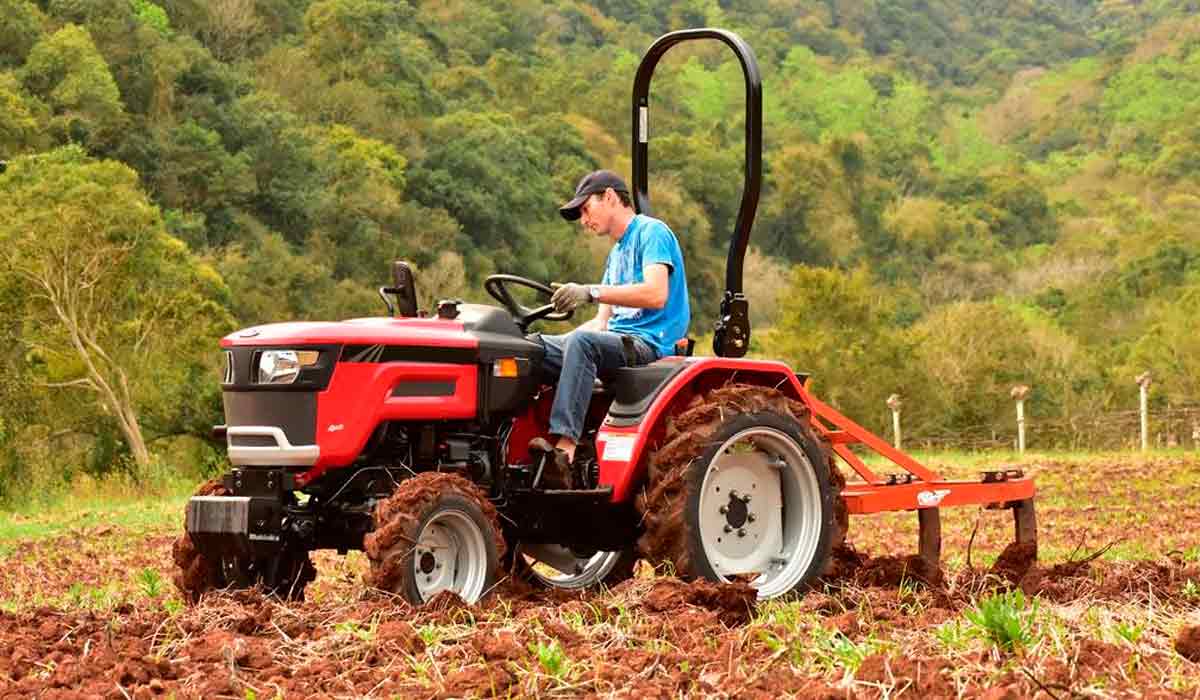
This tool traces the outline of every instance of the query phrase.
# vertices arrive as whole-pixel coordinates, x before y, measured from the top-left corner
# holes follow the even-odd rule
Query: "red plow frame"
[[[990,509],[1009,509],[1013,511],[1015,543],[1030,546],[1035,556],[1037,543],[1034,482],[1020,470],[985,471],[979,481],[947,480],[805,391],[805,399],[811,410],[813,426],[832,443],[832,451],[862,479],[864,483],[849,483],[842,492],[848,512],[853,515],[892,511],[917,511],[919,524],[919,556],[931,567],[939,567],[941,548],[940,506],[982,505]],[[881,476],[869,468],[849,446],[861,444],[905,471]]]

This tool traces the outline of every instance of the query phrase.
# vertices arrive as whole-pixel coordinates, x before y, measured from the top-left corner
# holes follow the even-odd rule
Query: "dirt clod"
[[[1200,663],[1200,625],[1196,626],[1187,626],[1181,629],[1176,637],[1174,645],[1175,650],[1182,656],[1192,662]]]
[[[1022,543],[1013,542],[1005,548],[992,566],[989,572],[1014,584],[1019,583],[1037,562],[1037,544],[1028,542]]]
[[[733,583],[721,584],[704,581],[685,582],[672,579],[663,579],[656,581],[642,602],[648,610],[655,612],[676,612],[690,605],[714,611],[722,622],[731,626],[743,625],[751,619],[755,609],[757,597],[756,589],[745,583]]]

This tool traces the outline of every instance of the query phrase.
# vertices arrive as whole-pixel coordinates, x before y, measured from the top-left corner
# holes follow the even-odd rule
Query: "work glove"
[[[556,311],[560,313],[574,311],[577,307],[592,302],[588,286],[574,283],[552,285],[557,287],[550,302],[554,305]]]

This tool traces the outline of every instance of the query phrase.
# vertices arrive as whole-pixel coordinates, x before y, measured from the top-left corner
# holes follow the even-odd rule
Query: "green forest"
[[[203,437],[221,418],[217,339],[238,327],[280,320],[351,318],[385,313],[376,292],[395,258],[413,262],[423,309],[448,296],[483,301],[482,278],[500,271],[546,281],[597,280],[606,246],[560,219],[556,210],[583,173],[602,166],[629,174],[629,105],[634,69],[654,37],[673,29],[714,25],[741,33],[758,55],[764,82],[764,188],[745,270],[757,357],[780,358],[811,375],[814,393],[877,431],[891,425],[884,399],[902,394],[908,435],[1012,430],[1010,387],[1029,384],[1031,418],[1064,421],[1137,406],[1136,375],[1152,371],[1154,406],[1200,404],[1200,2],[1193,0],[440,0],[0,0],[0,264],[0,499],[11,502],[67,484],[81,475],[149,478],[165,467],[198,474],[223,458]],[[650,191],[655,213],[676,231],[685,251],[693,309],[692,332],[705,352],[721,294],[726,249],[741,193],[744,117],[740,68],[725,46],[708,41],[675,48],[660,65],[651,95]]]

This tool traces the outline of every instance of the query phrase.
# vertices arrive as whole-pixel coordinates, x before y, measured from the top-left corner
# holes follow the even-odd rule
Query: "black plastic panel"
[[[223,398],[226,423],[229,428],[245,426],[273,426],[281,428],[293,446],[315,444],[317,397],[315,393],[253,391],[224,391]]]
[[[424,381],[404,381],[395,386],[392,392],[393,397],[427,397],[450,396],[454,395],[456,387],[456,381],[442,381],[438,380]]]

